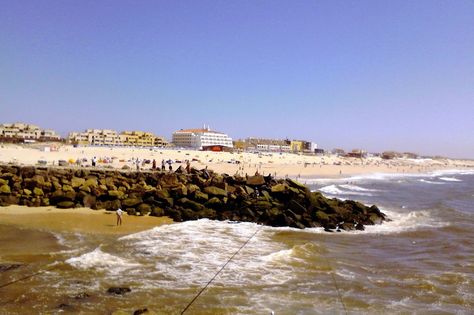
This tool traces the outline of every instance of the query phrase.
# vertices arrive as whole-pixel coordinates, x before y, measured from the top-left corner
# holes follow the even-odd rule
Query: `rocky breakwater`
[[[0,165],[0,206],[14,205],[39,206],[55,206],[59,208],[89,207],[93,209],[115,210],[120,207],[130,215],[168,216],[177,222],[205,218],[220,220],[245,221],[274,226],[288,226],[297,228],[316,227],[323,227],[327,230],[339,229],[350,230],[357,229],[361,230],[367,225],[379,224],[386,219],[384,214],[375,206],[368,207],[358,202],[349,200],[328,199],[318,192],[312,192],[305,186],[290,179],[275,179],[269,176],[252,176],[247,178],[213,173],[212,171],[192,169],[191,173],[137,172],[115,170],[71,168],[55,168],[7,165]]]

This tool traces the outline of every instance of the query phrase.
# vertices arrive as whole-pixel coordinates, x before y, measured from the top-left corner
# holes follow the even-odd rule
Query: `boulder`
[[[152,211],[152,207],[144,202],[137,207],[137,211],[142,215],[147,215]]]
[[[286,179],[286,181],[290,186],[299,190],[306,191],[308,188],[303,184],[291,179]]]
[[[1,186],[0,187],[0,194],[11,194],[11,190],[9,186],[5,184]]]
[[[263,176],[261,175],[257,175],[255,176],[249,176],[247,180],[246,181],[246,185],[253,186],[260,186],[265,184],[265,180]]]
[[[86,181],[84,178],[73,177],[71,180],[71,185],[73,188],[77,188],[83,185]]]
[[[127,198],[122,201],[122,205],[125,207],[133,207],[138,205],[142,203],[142,200],[138,198]]]
[[[204,193],[200,191],[195,191],[194,194],[194,199],[199,202],[206,202],[209,198],[208,194]]]
[[[223,206],[223,202],[218,198],[216,197],[214,197],[210,199],[204,204],[205,207],[215,209],[219,209]]]
[[[117,190],[110,190],[107,192],[110,197],[114,199],[123,199],[125,195],[125,193],[121,191]]]
[[[201,204],[197,202],[190,200],[186,198],[183,198],[179,200],[179,202],[183,207],[191,209],[194,211],[200,211],[204,209],[205,207]]]
[[[74,191],[73,187],[67,184],[63,184],[62,189],[62,191],[67,192],[74,192]]]
[[[167,189],[160,189],[162,190],[158,190],[155,192],[155,196],[159,199],[165,199],[170,198],[170,195]]]
[[[33,194],[36,196],[43,196],[44,194],[43,190],[41,188],[35,187],[33,190]]]
[[[154,207],[153,207],[151,211],[150,216],[154,216],[159,217],[164,216],[164,210],[161,208],[156,206]]]
[[[96,196],[91,195],[87,194],[89,195],[85,195],[82,199],[82,204],[85,206],[83,207],[94,208],[96,204]]]
[[[75,203],[71,201],[62,201],[56,204],[57,207],[63,209],[73,208],[75,207]]]
[[[204,188],[204,192],[208,194],[209,195],[213,196],[217,196],[226,197],[227,196],[227,192],[224,190],[220,188],[213,186],[209,186]]]

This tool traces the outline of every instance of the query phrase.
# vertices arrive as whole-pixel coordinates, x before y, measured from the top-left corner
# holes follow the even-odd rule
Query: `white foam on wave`
[[[413,211],[407,213],[403,213],[382,209],[380,210],[392,221],[385,221],[381,224],[371,225],[365,225],[365,230],[363,231],[354,230],[350,231],[341,230],[341,233],[326,233],[323,228],[307,228],[299,231],[303,232],[329,235],[336,237],[340,235],[355,234],[395,234],[418,230],[438,228],[449,226],[450,224],[432,216],[429,210]]]
[[[150,230],[122,237],[119,240],[133,256],[141,256],[141,259],[147,259],[152,265],[151,269],[146,271],[146,274],[153,274],[162,276],[159,280],[154,280],[152,284],[167,287],[180,287],[187,288],[192,285],[200,286],[211,278],[244,243],[259,229],[261,229],[234,258],[215,281],[215,285],[238,286],[244,286],[250,284],[278,285],[290,280],[294,277],[293,267],[289,264],[274,264],[280,259],[288,259],[293,260],[292,249],[288,250],[284,244],[272,241],[273,228],[250,223],[233,223],[203,219],[195,221],[190,221],[156,227]]]
[[[352,231],[349,233],[362,234],[360,233],[373,234],[391,234],[426,229],[441,228],[449,225],[449,222],[444,222],[437,218],[432,216],[429,210],[413,211],[407,213],[403,213],[387,210],[380,210],[392,221],[385,221],[381,224],[373,225],[365,225],[365,231]]]
[[[440,180],[451,182],[460,182],[463,181],[454,177],[439,177]]]
[[[389,180],[393,179],[414,178],[426,177],[431,178],[442,176],[455,175],[474,175],[474,170],[466,170],[451,169],[447,170],[443,170],[433,171],[422,173],[376,173],[362,174],[348,177],[340,178],[301,178],[300,181],[304,181],[308,184],[333,182],[334,183],[357,181],[372,180]]]
[[[433,184],[442,185],[446,183],[434,181],[424,180],[426,179],[421,179],[418,181],[429,184]]]
[[[80,256],[67,259],[65,262],[76,268],[81,269],[91,269],[106,272],[112,275],[118,275],[127,270],[135,268],[140,267],[140,263],[135,263],[123,258],[103,252],[98,246],[94,251],[86,253]]]
[[[321,192],[327,194],[334,195],[343,194],[343,191],[338,188],[337,185],[330,185],[317,189]]]
[[[376,192],[381,191],[376,189],[372,189],[361,187],[356,185],[348,184],[341,184],[343,185],[338,185],[342,188],[349,190],[363,192]]]
[[[324,187],[317,189],[321,192],[328,195],[352,195],[367,196],[371,196],[373,195],[367,191],[376,191],[374,190],[364,189],[364,188],[352,185],[337,185],[333,184],[333,185],[324,186]],[[340,189],[342,188],[346,189],[344,190]]]

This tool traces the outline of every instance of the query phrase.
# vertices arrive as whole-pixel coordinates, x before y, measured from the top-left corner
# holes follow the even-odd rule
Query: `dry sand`
[[[0,224],[11,225],[31,229],[36,229],[57,232],[75,232],[93,234],[111,234],[120,235],[129,234],[150,229],[159,225],[172,223],[172,220],[166,217],[136,216],[128,216],[125,212],[123,215],[123,224],[120,226],[116,226],[116,215],[114,211],[96,210],[92,210],[88,208],[64,209],[59,209],[52,207],[45,207],[31,208],[24,206],[9,206],[7,207],[0,207]]]
[[[466,169],[474,167],[474,161],[470,160],[436,159],[403,159],[383,160],[378,157],[373,157],[361,159],[332,156],[310,156],[287,153],[241,153],[211,152],[191,150],[94,147],[75,147],[68,145],[60,145],[57,151],[46,152],[42,150],[43,145],[0,145],[0,162],[30,165],[35,165],[40,160],[45,160],[50,165],[57,165],[59,160],[64,160],[73,162],[79,159],[88,159],[81,165],[86,166],[91,166],[91,159],[95,156],[99,160],[98,167],[122,168],[125,164],[133,169],[137,168],[134,162],[137,158],[141,160],[156,160],[157,166],[161,167],[161,161],[170,159],[176,161],[192,160],[191,167],[202,168],[206,167],[220,173],[234,174],[239,173],[252,175],[257,171],[261,174],[270,174],[280,177],[332,177],[376,173],[415,173],[451,169]],[[142,169],[150,169],[152,164],[141,165]],[[186,164],[173,163],[174,170],[180,165]],[[105,159],[112,163],[104,163]]]

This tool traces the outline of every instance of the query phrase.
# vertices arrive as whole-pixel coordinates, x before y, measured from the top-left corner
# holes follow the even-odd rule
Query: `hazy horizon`
[[[2,1],[0,18],[0,123],[25,122],[56,130],[63,135],[71,131],[82,131],[87,128],[150,131],[170,139],[173,131],[183,128],[198,128],[204,124],[228,134],[234,139],[251,137],[304,139],[315,142],[324,149],[342,148],[346,150],[361,148],[371,152],[390,150],[462,158],[474,158],[474,6],[474,1],[436,1],[398,2],[378,1],[257,1],[225,2],[221,1],[177,2],[151,1]]]

